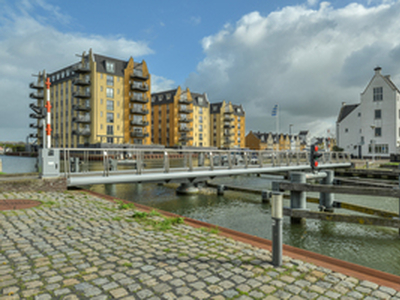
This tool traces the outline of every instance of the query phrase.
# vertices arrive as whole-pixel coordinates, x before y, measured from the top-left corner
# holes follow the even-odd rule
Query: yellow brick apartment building
[[[153,140],[153,144],[163,145],[167,147],[182,146],[205,147],[209,147],[209,103],[206,94],[191,93],[189,89],[183,90],[179,87],[176,89],[154,93],[151,98],[152,108],[152,126],[151,128]]]
[[[151,141],[151,129],[150,75],[145,61],[135,63],[132,57],[127,61],[96,54],[90,50],[86,55],[85,51],[78,62],[48,74],[51,83],[50,94],[52,109],[52,146],[57,147],[85,147],[109,144],[122,144],[149,145]],[[37,84],[31,83],[31,87],[37,90],[37,94],[41,95],[42,90],[38,89],[42,84],[43,79],[39,77]],[[34,123],[30,126],[34,128],[41,127]],[[37,103],[40,107],[42,99],[37,99]],[[37,128],[39,138],[41,135],[41,129]]]

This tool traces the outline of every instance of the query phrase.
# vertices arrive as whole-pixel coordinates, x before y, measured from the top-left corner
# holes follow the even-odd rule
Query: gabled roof
[[[174,90],[160,91],[162,92],[152,93],[151,95],[152,101],[152,105],[160,105],[174,102],[174,98],[176,94],[178,89],[172,89]],[[154,102],[153,100],[154,98]]]
[[[396,91],[400,93],[400,91],[392,81],[391,82],[390,75],[385,75],[384,77],[381,73],[381,68],[379,67],[377,67],[374,69],[375,73],[374,75],[364,90],[361,94],[362,95],[366,92],[369,87],[374,79],[378,76],[382,77],[383,79],[388,85],[391,89]]]
[[[195,93],[191,92],[191,94],[193,101],[193,105],[198,106],[204,107],[208,107],[209,106],[209,102],[206,94]],[[200,100],[201,99],[203,100]]]
[[[337,123],[339,123],[349,115],[353,110],[357,108],[360,104],[352,104],[350,105],[342,105],[337,121]]]

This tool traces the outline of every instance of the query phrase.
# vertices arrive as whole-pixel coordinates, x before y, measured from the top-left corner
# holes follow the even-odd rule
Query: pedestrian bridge
[[[149,182],[170,182],[170,181],[191,183],[201,181],[220,176],[272,173],[292,171],[298,171],[310,169],[309,152],[276,151],[224,150],[140,149],[100,149],[96,148],[88,149],[76,148],[78,149],[54,149],[54,156],[59,156],[59,176],[66,176],[68,186],[76,186],[102,184],[134,183]],[[347,167],[351,166],[349,154],[341,152],[322,152],[322,156],[319,160],[319,169]]]

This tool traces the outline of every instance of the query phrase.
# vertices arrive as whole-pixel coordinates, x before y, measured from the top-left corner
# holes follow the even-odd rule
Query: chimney
[[[346,105],[346,102],[342,102],[342,107]]]
[[[381,74],[381,67],[377,66],[374,70],[376,75]]]

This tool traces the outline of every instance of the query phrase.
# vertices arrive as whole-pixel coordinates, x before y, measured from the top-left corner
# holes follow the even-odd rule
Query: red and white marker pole
[[[45,108],[47,109],[46,128],[47,142],[46,144],[47,148],[51,148],[51,107],[52,107],[50,103],[50,84],[51,86],[50,80],[48,77],[46,83],[45,81],[46,89],[46,103]]]

